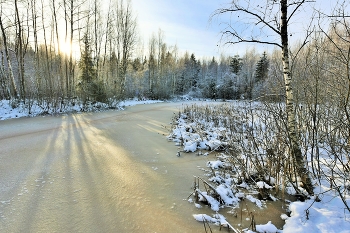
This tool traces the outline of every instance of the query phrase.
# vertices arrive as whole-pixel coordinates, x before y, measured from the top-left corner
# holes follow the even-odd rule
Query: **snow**
[[[263,232],[267,233],[274,232],[290,233],[313,232],[319,232],[323,233],[330,232],[350,233],[350,214],[345,207],[343,202],[335,190],[331,190],[326,184],[315,188],[314,192],[321,201],[317,202],[315,196],[312,196],[304,202],[296,201],[289,204],[289,216],[285,213],[280,212],[280,218],[286,221],[282,229],[277,229],[275,225],[270,221],[266,224],[260,225],[256,225],[257,232]],[[215,219],[219,219],[217,215],[224,206],[231,206],[234,208],[241,199],[246,199],[250,201],[260,208],[264,209],[267,203],[256,198],[257,189],[273,189],[277,181],[274,177],[265,176],[265,181],[259,181],[252,185],[248,182],[243,181],[237,184],[237,178],[231,177],[225,177],[218,171],[222,168],[229,166],[225,160],[225,153],[217,160],[207,162],[206,166],[212,169],[208,178],[208,181],[216,184],[215,191],[220,197],[222,202],[220,203],[214,198],[206,192],[201,191],[197,189],[200,194],[208,201],[211,208],[216,213],[211,217],[205,214],[201,214],[193,215],[197,221],[203,221],[203,218],[210,222],[215,222]],[[208,121],[198,118],[195,113],[191,112],[189,116],[183,113],[177,121],[176,126],[167,138],[172,141],[178,142],[177,146],[183,146],[185,152],[192,152],[205,149],[210,151],[217,150],[222,151],[221,149],[226,147],[230,139],[230,130],[222,126],[216,127],[211,118],[206,116]],[[348,206],[350,204],[350,189],[343,188],[342,191]],[[286,182],[285,191],[290,194],[295,195],[297,190],[291,185]],[[253,124],[259,125],[263,131],[267,126],[255,118]],[[248,122],[243,124],[243,130],[253,126]],[[321,162],[325,164],[329,163],[326,158],[320,158]],[[269,193],[270,198],[274,201],[278,200]],[[244,232],[254,232],[245,228]],[[259,148],[259,152],[264,152],[263,148]],[[241,171],[237,170],[236,173],[241,175]],[[245,160],[245,154],[240,157]],[[303,192],[303,187],[298,187]],[[220,118],[215,120],[220,122]],[[198,207],[198,203],[193,204]],[[247,143],[243,140],[242,144]]]
[[[185,142],[184,147],[184,151],[187,152],[195,152],[197,149],[197,142],[188,141],[190,142]]]
[[[297,201],[292,203],[289,208],[291,212],[291,216],[286,221],[283,231],[285,233],[317,232],[328,233],[350,233],[350,214],[345,211],[341,201],[339,197],[335,197],[335,195],[330,193],[322,198],[321,202],[316,202],[312,199],[302,202]]]
[[[256,226],[257,232],[264,232],[268,233],[272,232],[295,233],[307,232],[336,233],[350,233],[350,214],[344,207],[343,201],[335,191],[327,188],[326,185],[315,188],[315,194],[317,194],[321,201],[317,202],[314,196],[304,202],[297,201],[289,204],[290,217],[281,212],[281,218],[285,220],[285,224],[282,230],[278,230],[271,221],[266,224]],[[206,122],[205,127],[200,134],[197,130],[198,126],[195,122],[187,123],[187,116],[183,114],[182,118],[178,119],[176,127],[167,138],[183,146],[183,152],[194,152],[198,150],[217,150],[228,145],[227,141],[230,140],[228,132],[229,130],[223,127],[213,127],[213,122]],[[200,195],[200,201],[205,199],[216,214],[212,217],[206,214],[192,214],[196,221],[206,221],[214,223],[225,222],[223,215],[222,217],[218,213],[223,206],[233,206],[238,203],[240,199],[244,198],[254,203],[260,208],[264,208],[264,203],[252,195],[239,190],[233,191],[231,177],[224,177],[215,172],[209,179],[210,181],[218,184],[215,190],[220,196],[223,202],[221,203],[206,192],[196,189]],[[12,103],[8,100],[0,100],[0,120],[24,117],[59,113],[60,110],[51,107],[43,108],[33,101],[30,114],[24,103]],[[139,104],[147,104],[159,102],[150,100],[140,101],[133,99],[120,102],[116,106],[117,109],[122,109],[126,106],[133,106]],[[62,112],[82,112],[84,107],[80,104],[66,105]],[[216,170],[226,166],[226,163],[220,160],[207,162],[207,167]],[[273,187],[263,181],[258,181],[255,185],[261,189],[271,189]],[[235,187],[238,189],[250,190],[252,187],[247,183],[243,181]],[[104,105],[99,102],[94,105],[89,106],[89,109],[105,109]],[[343,190],[346,201],[350,206],[350,200],[349,191]],[[286,186],[287,193],[292,194],[296,193],[295,189],[291,186]],[[268,177],[269,183],[273,186],[276,182],[273,177]],[[199,209],[203,207],[198,203],[192,203]],[[244,232],[254,232],[249,229]],[[151,169],[158,170],[157,166]],[[260,122],[256,121],[254,123],[258,124]],[[201,154],[208,155],[208,153],[202,153]],[[188,202],[193,202],[191,198]],[[248,124],[244,127],[250,127]]]
[[[14,101],[8,100],[0,100],[0,120],[4,120],[8,119],[26,117],[32,117],[42,115],[47,115],[67,113],[77,113],[89,111],[101,111],[110,109],[110,105],[98,102],[94,103],[89,103],[85,105],[78,101],[74,100],[70,103],[63,105],[58,103],[56,107],[44,102],[40,104],[36,101],[27,100],[26,103],[15,100]],[[136,99],[131,99],[118,102],[112,102],[111,104],[113,108],[122,110],[127,106],[132,106],[142,104],[148,104],[162,102],[158,100],[146,100],[140,101]]]
[[[235,196],[230,188],[223,184],[221,184],[216,188],[216,192],[220,195],[221,199],[225,202],[226,205],[233,205],[234,203],[238,203],[238,198],[236,197]]]
[[[278,229],[271,223],[271,222],[270,220],[267,224],[263,225],[256,225],[256,229],[258,232],[265,233],[276,233]]]
[[[216,199],[211,196],[206,193],[208,192],[202,192],[199,190],[197,190],[202,197],[201,197],[200,201],[204,201],[205,200],[209,203],[212,210],[215,211],[219,211],[220,205],[220,204]]]
[[[221,161],[210,161],[208,162],[207,163],[207,167],[209,167],[213,169],[218,169],[219,167],[223,167],[223,164],[225,164]]]
[[[273,187],[267,184],[263,181],[260,181],[256,183],[258,187],[258,188],[263,189],[263,188],[268,189],[272,189]]]
[[[246,198],[247,199],[252,202],[256,204],[259,208],[262,208],[262,202],[258,199],[254,197],[251,195],[247,195]]]
[[[200,222],[206,221],[214,223],[218,222],[219,221],[215,218],[208,216],[210,215],[204,214],[193,214],[193,216],[195,219],[196,220]]]

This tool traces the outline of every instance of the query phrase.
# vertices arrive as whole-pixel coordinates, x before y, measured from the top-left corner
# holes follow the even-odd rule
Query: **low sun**
[[[65,55],[69,56],[72,50],[72,47],[70,43],[68,42],[62,41],[64,42],[60,42],[60,54],[61,52],[64,56]]]

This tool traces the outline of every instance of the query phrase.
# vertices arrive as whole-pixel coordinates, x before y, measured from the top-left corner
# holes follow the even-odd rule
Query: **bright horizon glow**
[[[62,41],[61,40],[59,47],[60,45],[60,53],[65,54],[63,55],[69,56],[71,52],[72,48],[71,50],[72,47],[70,42]]]
[[[79,44],[77,44],[73,42],[73,46],[69,41],[65,41],[64,39],[62,40],[60,40],[59,45],[60,54],[64,55],[68,57],[69,57],[72,52],[73,59],[74,58],[79,58],[80,56],[80,48]],[[58,49],[58,44],[56,47],[57,51]]]

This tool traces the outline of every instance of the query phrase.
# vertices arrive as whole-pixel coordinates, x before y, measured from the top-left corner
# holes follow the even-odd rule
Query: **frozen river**
[[[124,111],[114,111],[57,116],[15,119],[0,122],[0,232],[203,232],[203,225],[192,218],[195,207],[184,200],[189,196],[194,175],[203,174],[196,166],[205,166],[206,157],[193,155],[176,157],[177,147],[163,137],[169,132],[164,127],[169,125],[174,112],[178,112],[182,103],[162,103],[131,107]]]

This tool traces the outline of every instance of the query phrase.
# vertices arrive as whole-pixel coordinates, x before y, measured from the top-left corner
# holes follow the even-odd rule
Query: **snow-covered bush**
[[[194,193],[199,199],[208,203],[216,212],[225,206],[235,206],[241,199],[245,198],[260,207],[264,206],[265,200],[276,200],[276,196],[281,198],[281,193],[286,192],[293,195],[304,201],[308,194],[304,189],[293,159],[289,154],[290,143],[286,127],[285,105],[281,103],[262,103],[241,101],[232,103],[208,105],[192,105],[186,106],[176,119],[173,130],[167,138],[181,144],[185,152],[193,152],[201,150],[221,151],[216,161],[210,161],[206,164],[211,170],[206,186],[210,191],[205,192],[195,188]],[[331,194],[337,204],[331,208],[338,208],[344,211],[342,222],[350,215],[349,203],[350,199],[349,160],[350,162],[347,129],[337,127],[339,122],[332,119],[318,119],[324,125],[319,125],[316,134],[313,130],[310,113],[301,107],[297,112],[301,144],[305,159],[309,165],[309,170],[314,177],[313,181],[315,186],[314,193],[310,200],[306,200],[305,208],[316,205],[315,209],[320,208],[316,203],[325,198],[324,193]],[[291,209],[292,213],[297,210],[300,215],[300,210]],[[298,219],[303,218],[299,215],[294,216]],[[256,193],[251,196],[248,192]],[[268,229],[272,229],[268,223]],[[338,205],[343,202],[343,206]]]

